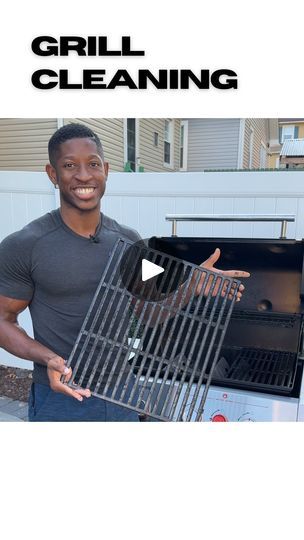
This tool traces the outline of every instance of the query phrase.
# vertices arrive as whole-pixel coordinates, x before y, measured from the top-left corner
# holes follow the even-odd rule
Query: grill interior
[[[279,395],[297,395],[299,387],[299,374],[303,368],[299,358],[304,312],[303,241],[262,239],[196,238],[183,237],[159,238],[153,237],[150,244],[165,252],[197,263],[207,258],[218,246],[221,250],[221,257],[217,266],[224,269],[237,268],[248,270],[252,276],[244,282],[245,290],[242,300],[233,311],[227,332],[224,339],[219,361],[214,371],[212,384]]]

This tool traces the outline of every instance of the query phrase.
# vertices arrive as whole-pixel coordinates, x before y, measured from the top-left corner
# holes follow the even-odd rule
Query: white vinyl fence
[[[154,173],[110,173],[108,180],[107,191],[101,205],[104,212],[118,221],[137,229],[142,237],[157,236],[169,236],[171,232],[171,223],[165,221],[165,214],[208,214],[295,215],[296,222],[288,224],[286,237],[300,239],[304,237],[304,173],[299,171],[263,172]],[[0,240],[12,232],[18,230],[30,221],[59,206],[58,194],[44,173],[30,172],[10,172],[0,171]],[[268,223],[182,223],[178,224],[177,232],[179,236],[235,237],[278,238],[280,233],[280,225]],[[0,363],[24,367],[28,367],[29,363],[15,358],[4,351],[0,352]],[[27,310],[20,318],[21,325],[31,334],[30,318]]]

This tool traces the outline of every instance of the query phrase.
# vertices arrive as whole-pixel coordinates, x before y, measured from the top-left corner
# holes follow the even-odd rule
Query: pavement
[[[6,422],[8,421],[13,422],[28,421],[28,406],[27,402],[23,402],[6,397],[0,397],[0,422]]]

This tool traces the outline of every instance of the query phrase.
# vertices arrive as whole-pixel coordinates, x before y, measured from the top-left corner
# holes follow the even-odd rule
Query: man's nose
[[[76,178],[84,182],[90,180],[92,177],[91,172],[88,166],[84,165],[80,165],[78,169],[77,170]]]

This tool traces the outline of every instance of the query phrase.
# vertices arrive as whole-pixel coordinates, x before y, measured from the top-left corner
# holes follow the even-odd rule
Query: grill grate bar
[[[200,421],[212,376],[236,298],[240,282],[186,262],[182,262],[182,285],[176,286],[181,270],[181,260],[149,248],[142,249],[120,238],[114,247],[68,362],[74,371],[70,385],[75,383],[89,388],[93,395],[164,421]],[[142,282],[138,275],[139,264],[143,257],[167,270],[158,277],[157,283]],[[128,278],[123,280],[121,274],[122,265],[130,267]],[[198,285],[201,285],[201,292],[197,292]],[[158,296],[154,296],[156,286]],[[233,298],[228,301],[228,293]],[[201,358],[205,359],[201,367]]]

